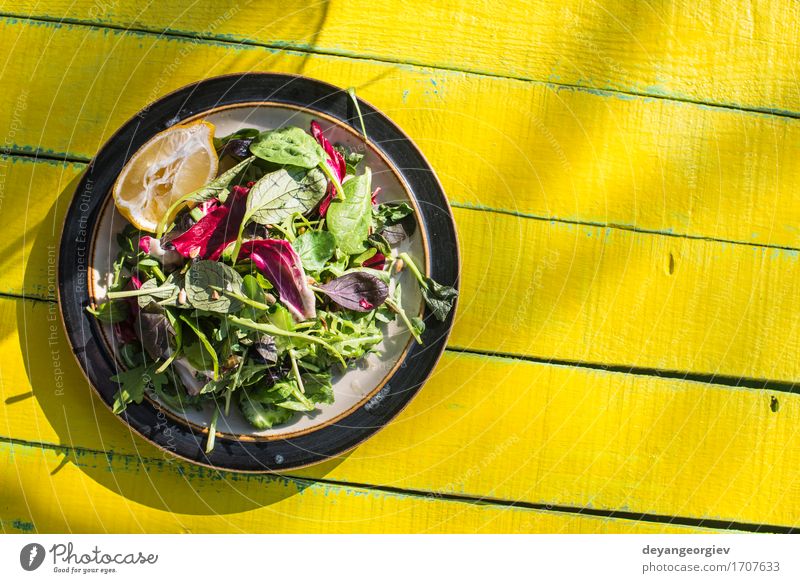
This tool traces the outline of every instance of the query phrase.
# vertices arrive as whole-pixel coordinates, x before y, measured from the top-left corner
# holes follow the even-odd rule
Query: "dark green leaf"
[[[306,271],[316,272],[321,270],[334,254],[336,247],[336,242],[334,237],[329,231],[315,231],[309,230],[297,237],[292,245],[299,256],[303,266]]]
[[[386,257],[390,257],[392,255],[392,251],[389,243],[384,236],[378,233],[374,233],[368,236],[368,240],[371,245]]]
[[[250,150],[255,156],[276,164],[296,166],[309,169],[318,166],[326,157],[324,150],[311,135],[295,125],[263,133],[250,145]]]
[[[453,287],[442,285],[428,277],[424,277],[425,285],[419,287],[424,299],[434,316],[440,321],[444,321],[452,309],[458,293]]]
[[[333,200],[328,210],[326,217],[329,230],[335,237],[338,247],[344,252],[351,255],[361,253],[366,250],[365,242],[369,234],[372,208],[371,197],[371,170],[367,167],[363,175],[348,180],[344,185],[344,189],[346,197],[344,201],[337,199]]]

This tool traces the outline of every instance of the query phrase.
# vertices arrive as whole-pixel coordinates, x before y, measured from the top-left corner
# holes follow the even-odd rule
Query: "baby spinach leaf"
[[[345,200],[337,199],[331,202],[326,217],[329,230],[335,237],[338,247],[347,254],[359,254],[366,250],[364,243],[368,236],[371,223],[372,204],[371,199],[371,170],[367,167],[363,175],[352,178],[344,184]]]
[[[141,288],[137,292],[139,307],[143,309],[152,303],[162,303],[169,304],[177,301],[180,289],[174,280],[169,279],[160,285],[157,279],[151,278],[142,284]]]
[[[295,239],[292,245],[299,256],[302,264],[305,270],[314,272],[322,270],[326,263],[330,260],[334,253],[336,248],[336,242],[334,237],[329,231],[307,231]]]
[[[420,290],[426,303],[435,317],[440,321],[444,321],[452,309],[459,292],[452,287],[440,284],[428,277],[424,277],[425,285],[420,287]]]
[[[237,312],[241,309],[242,305],[240,301],[225,294],[226,291],[241,295],[242,279],[239,273],[229,266],[221,262],[203,260],[194,262],[186,274],[186,291],[187,299],[194,308],[202,310],[226,314]]]
[[[318,168],[306,169],[295,167],[286,167],[266,175],[253,185],[248,197],[245,218],[242,224],[252,221],[263,225],[279,223],[288,217],[296,213],[305,214],[314,208],[324,196],[327,185],[324,175]]]
[[[419,284],[421,293],[426,303],[433,314],[439,321],[444,321],[452,309],[459,293],[454,287],[443,285],[422,274],[411,257],[406,253],[402,253],[400,257],[413,273]]]
[[[250,150],[255,156],[273,163],[300,167],[310,169],[319,165],[325,158],[325,152],[313,137],[299,127],[289,126],[275,130],[266,132],[259,135],[250,146]]]
[[[337,278],[316,289],[325,294],[340,306],[358,312],[367,312],[372,310],[384,303],[388,296],[388,285],[376,277],[363,271],[354,271]]]

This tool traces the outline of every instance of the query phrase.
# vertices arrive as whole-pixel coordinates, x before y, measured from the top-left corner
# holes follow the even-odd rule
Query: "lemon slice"
[[[202,187],[216,176],[218,168],[218,158],[213,143],[214,125],[204,120],[187,125],[175,126],[156,135],[140,148],[123,168],[113,187],[113,197],[119,212],[137,228],[150,232],[155,232],[158,224],[175,200]]]

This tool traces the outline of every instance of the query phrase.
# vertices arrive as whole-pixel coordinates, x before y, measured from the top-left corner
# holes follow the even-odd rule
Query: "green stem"
[[[329,167],[328,168],[327,162],[324,160],[319,163],[319,166],[330,182],[333,184],[339,199],[342,201],[347,200],[341,183],[336,175],[335,176]]]
[[[257,301],[235,292],[226,290],[217,286],[208,286],[213,290],[217,291],[237,300],[256,309],[265,310],[269,310],[271,306]]]
[[[215,444],[216,428],[220,411],[218,407],[215,402],[215,407],[210,424],[209,425],[209,430],[205,453],[208,454],[213,450]]]
[[[113,300],[125,298],[136,297],[144,295],[150,295],[157,294],[162,291],[173,290],[177,287],[173,284],[167,284],[169,285],[164,285],[154,288],[145,289],[141,288],[137,290],[127,290],[115,292],[108,292],[106,297],[110,300]]]
[[[355,91],[355,89],[351,87],[352,88],[348,88],[347,92],[354,104],[358,115],[361,127],[362,133],[365,139],[367,139],[367,134],[364,123],[363,118],[358,101]]]
[[[385,302],[395,313],[399,315],[404,322],[409,331],[417,342],[421,345],[423,344],[422,340],[420,336],[407,316],[404,310],[397,304],[391,299],[387,299]]]
[[[424,276],[420,271],[416,264],[408,254],[404,252],[400,254],[400,259],[402,259],[406,265],[410,268],[415,277],[418,281],[420,286],[425,287],[423,288],[428,289],[428,285],[425,281]]]
[[[332,346],[326,342],[313,336],[306,334],[288,331],[273,325],[253,322],[252,320],[229,315],[227,319],[235,325],[242,327],[275,335],[302,339],[310,342],[319,344],[324,348],[341,363],[344,368],[347,366],[343,356]]]
[[[297,365],[297,361],[294,354],[292,350],[288,351],[290,359],[292,371],[297,381],[297,383],[301,393],[305,394],[305,388]]]
[[[196,326],[185,315],[181,314],[180,319],[190,327],[190,328],[195,334],[211,358],[213,367],[213,379],[218,381],[219,375],[219,364],[217,355],[211,344],[205,334]]]

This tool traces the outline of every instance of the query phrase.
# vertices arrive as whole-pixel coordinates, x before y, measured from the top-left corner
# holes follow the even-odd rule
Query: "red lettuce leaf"
[[[337,151],[323,135],[321,127],[316,121],[311,121],[311,133],[326,153],[328,157],[326,161],[327,165],[338,178],[341,183],[346,174],[346,163],[341,153]],[[335,194],[335,187],[329,182],[326,194],[319,206],[319,216],[324,217]]]
[[[278,292],[281,301],[298,321],[314,318],[316,315],[314,294],[309,287],[299,256],[288,241],[275,239],[250,240],[242,244],[240,256],[245,258],[249,257],[258,270],[269,280]]]
[[[375,276],[362,271],[355,271],[334,279],[319,288],[333,301],[344,308],[360,312],[368,312],[383,304],[388,296],[388,285]]]
[[[171,244],[178,253],[185,257],[215,260],[219,258],[226,246],[236,239],[240,226],[245,214],[248,188],[234,186],[231,193],[225,203],[212,209],[194,225],[181,235],[171,240]]]

